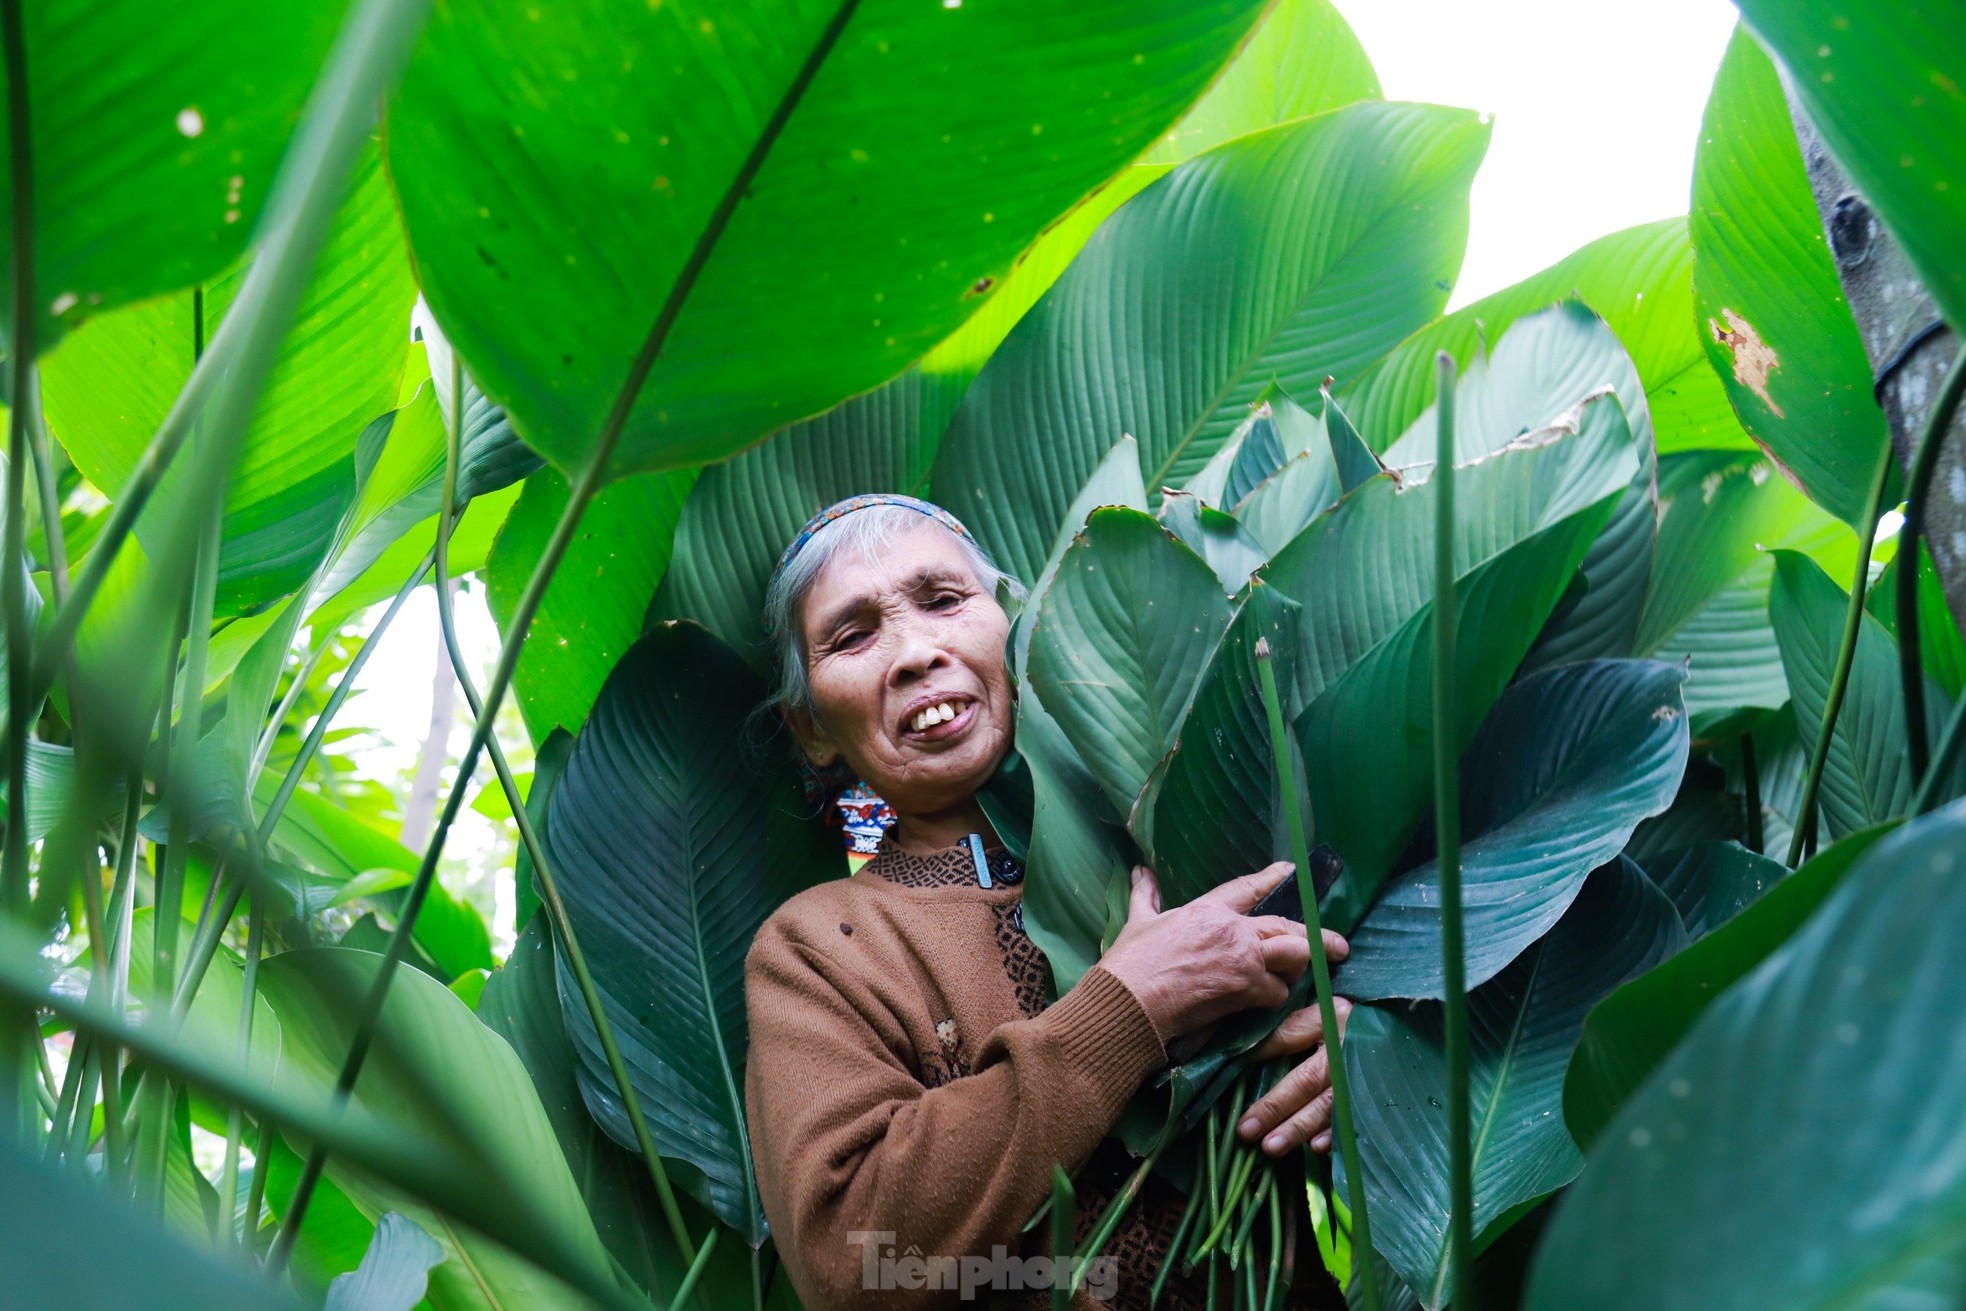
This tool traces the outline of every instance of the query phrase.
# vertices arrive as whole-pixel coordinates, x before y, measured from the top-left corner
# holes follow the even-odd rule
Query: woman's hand
[[[1317,1048],[1313,1054],[1283,1076],[1271,1090],[1248,1109],[1236,1130],[1241,1138],[1250,1142],[1262,1136],[1262,1151],[1278,1157],[1308,1143],[1312,1151],[1325,1154],[1331,1147],[1332,1093],[1330,1087],[1328,1056],[1320,1008],[1315,1003],[1291,1014],[1254,1054],[1258,1062]],[[1348,953],[1348,944],[1336,934],[1325,931],[1327,953],[1332,960],[1342,960]],[[1345,997],[1334,997],[1333,1005],[1341,1038],[1353,1006]]]
[[[1098,963],[1126,984],[1143,1006],[1164,1043],[1199,1030],[1240,1009],[1280,1006],[1288,997],[1291,985],[1309,967],[1310,953],[1304,924],[1279,916],[1251,916],[1247,912],[1294,871],[1290,862],[1277,862],[1260,871],[1229,881],[1177,909],[1162,912],[1156,879],[1146,867],[1135,867],[1127,923]]]

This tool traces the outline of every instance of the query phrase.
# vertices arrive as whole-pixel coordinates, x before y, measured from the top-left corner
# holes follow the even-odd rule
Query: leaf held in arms
[[[755,1245],[764,1232],[744,1119],[742,1072],[748,1031],[742,975],[745,951],[768,913],[799,890],[843,871],[842,848],[805,811],[788,750],[776,757],[746,733],[747,718],[764,697],[764,687],[736,655],[694,624],[659,624],[628,650],[609,677],[553,793],[546,841],[564,899],[653,1134],[676,1179]],[[559,983],[568,1027],[579,1051],[581,1089],[591,1111],[616,1141],[632,1149],[635,1140],[577,984],[562,962]]]

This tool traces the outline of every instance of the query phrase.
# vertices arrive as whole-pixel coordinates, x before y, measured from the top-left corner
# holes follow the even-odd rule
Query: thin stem
[[[249,916],[248,936],[243,971],[238,1043],[241,1064],[249,1068],[256,997],[257,974],[263,949],[264,912],[260,900],[256,899]],[[229,1109],[223,1161],[218,1191],[220,1203],[215,1220],[218,1232],[214,1234],[215,1241],[232,1240],[232,1209],[236,1204],[243,1117],[242,1109],[235,1104]]]
[[[247,1201],[241,1223],[241,1243],[249,1249],[258,1230],[264,1198],[266,1178],[273,1147],[273,1122],[269,1119],[262,1119],[259,1124]]]
[[[1746,832],[1746,846],[1758,855],[1765,851],[1765,836],[1757,753],[1751,731],[1742,735],[1741,742]]]
[[[1966,747],[1966,696],[1962,696],[1948,723],[1935,756],[1930,762],[1915,797],[1911,812],[1914,817],[1927,813],[1946,799],[1941,794],[1944,780],[1951,777]]]
[[[61,503],[42,411],[38,368],[29,368],[27,396],[28,443],[35,467],[48,561],[51,593],[57,606],[66,598],[69,588],[68,563],[61,514]]]
[[[25,764],[31,721],[29,686],[32,674],[31,634],[26,613],[24,549],[24,512],[28,451],[28,408],[37,332],[33,164],[22,0],[0,0],[0,29],[8,87],[8,121],[11,167],[11,298],[7,347],[10,379],[10,409],[4,533],[0,538],[0,608],[4,613],[8,677],[8,718],[5,740],[8,814],[0,863],[0,910],[16,915],[25,912],[29,899]],[[3,1023],[8,1047],[36,1040],[31,1013],[8,1005]],[[0,1113],[9,1121],[19,1116],[22,1141],[30,1141],[29,1107],[11,1105],[17,1085],[12,1078],[0,1079]]]
[[[1929,761],[1918,603],[1918,577],[1926,504],[1941,451],[1966,385],[1966,343],[1962,343],[1927,421],[1908,474],[1903,525],[1899,535],[1895,592],[1901,682],[1912,777],[1923,778]]]
[[[275,708],[256,745],[247,780],[248,795],[270,756],[278,738],[279,731],[301,696],[319,663],[333,643],[331,634],[328,640],[322,641],[308,652],[299,665],[287,691]]]
[[[1166,1283],[1181,1257],[1185,1241],[1196,1219],[1205,1209],[1205,1199],[1201,1186],[1205,1165],[1200,1153],[1207,1150],[1206,1144],[1198,1145],[1194,1186],[1184,1207],[1181,1219],[1171,1240],[1150,1291],[1149,1309],[1156,1307]]]
[[[1868,496],[1862,528],[1858,534],[1858,552],[1838,657],[1829,688],[1819,732],[1810,759],[1786,863],[1792,868],[1800,865],[1815,817],[1817,799],[1835,727],[1847,690],[1862,623],[1872,549],[1895,457],[1888,442],[1881,451]]]
[[[309,765],[316,756],[336,716],[348,698],[368,660],[379,647],[379,641],[432,566],[432,556],[426,555],[394,596],[335,685],[324,708],[316,718],[249,840],[255,853],[266,848]],[[229,922],[245,890],[244,882],[232,880],[214,916],[202,918],[173,1001],[174,1009],[181,1015],[188,1006],[213,958],[225,925]],[[226,861],[222,860],[213,876],[215,881],[224,874]]]
[[[670,1232],[679,1249],[687,1255],[694,1246],[602,1000],[558,888],[557,879],[494,730],[486,739],[487,750],[540,886],[541,896],[594,1026]],[[457,636],[448,562],[448,539],[454,528],[456,486],[461,464],[463,379],[461,359],[454,350],[452,360],[452,421],[447,427],[447,453],[434,558],[435,583],[440,631],[454,676],[475,719],[483,716],[485,710]]]
[[[1100,1254],[1141,1190],[1147,1177],[1155,1167],[1166,1147],[1172,1142],[1174,1135],[1171,1131],[1162,1137],[1136,1167],[1102,1214],[1098,1223],[1079,1251],[1080,1262],[1071,1281],[1071,1291],[1075,1294],[1085,1278],[1087,1264]]]
[[[1456,692],[1458,605],[1455,593],[1455,404],[1456,364],[1452,356],[1442,351],[1437,358],[1437,461],[1433,477],[1436,490],[1433,715],[1436,840],[1441,901],[1450,1196],[1446,1259],[1450,1267],[1451,1304],[1459,1311],[1472,1311],[1473,1213],[1469,1052],[1460,853],[1459,770]]]
[[[716,1246],[719,1231],[713,1228],[691,1262],[676,1294],[670,1304],[670,1311],[680,1311],[691,1296]]]
[[[1358,1153],[1351,1097],[1328,960],[1325,950],[1295,765],[1283,716],[1267,638],[1258,638],[1256,658],[1289,835],[1311,951],[1313,975],[1327,1049],[1338,1148],[1347,1166],[1347,1183],[1358,1247],[1368,1253],[1372,1250],[1363,1163]],[[1360,1284],[1365,1311],[1379,1311],[1382,1305],[1375,1270],[1369,1259],[1360,1267]]]
[[[1073,1238],[1077,1211],[1075,1190],[1070,1178],[1060,1165],[1054,1163],[1051,1212],[1050,1217],[1053,1279],[1051,1285],[1051,1311],[1068,1311],[1073,1296],[1069,1281],[1059,1276],[1073,1257]]]
[[[213,497],[200,531],[192,583],[183,674],[176,724],[170,726],[171,777],[181,785],[195,776],[216,583],[223,497]],[[153,930],[155,935],[157,971],[152,985],[159,999],[171,997],[178,972],[177,942],[182,911],[183,873],[188,854],[192,817],[191,792],[186,788],[171,807],[163,866],[158,879]]]
[[[857,8],[860,0],[842,0],[709,218],[659,310],[644,343],[633,360],[584,465],[570,487],[567,504],[519,600],[454,783],[414,879],[407,891],[337,1080],[337,1099],[346,1100],[365,1062],[387,990],[405,952],[454,821],[511,679],[536,611],[587,506],[606,479],[610,459],[646,381],[690,295],[739,205],[803,96]],[[283,1269],[327,1157],[318,1143],[307,1156],[267,1264],[275,1275]]]

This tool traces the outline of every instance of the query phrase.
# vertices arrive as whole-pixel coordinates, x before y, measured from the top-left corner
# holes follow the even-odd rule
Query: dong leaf
[[[869,492],[921,492],[936,440],[954,404],[954,390],[921,370],[912,370],[890,384],[806,422],[796,424],[763,443],[704,470],[683,505],[675,532],[674,556],[655,603],[661,617],[695,619],[762,671],[770,667],[761,624],[767,583],[782,551],[811,517],[837,500]]]
[[[742,977],[744,952],[767,915],[794,892],[841,871],[840,849],[821,827],[807,820],[788,755],[771,757],[746,738],[745,724],[765,690],[735,654],[693,624],[659,624],[628,650],[608,679],[553,793],[546,840],[574,931],[579,937],[651,1130],[673,1177],[755,1245],[764,1232],[744,1118],[742,1072],[748,1031]],[[589,1109],[616,1141],[631,1148],[635,1141],[580,992],[562,961],[559,992],[580,1059],[580,1087]]]
[[[694,469],[630,476],[603,488],[591,501],[529,626],[514,678],[517,703],[533,740],[539,744],[557,727],[578,730],[616,661],[640,633],[653,595],[669,564],[674,531],[695,473]],[[485,569],[489,605],[501,628],[509,628],[520,598],[567,504],[567,483],[555,469],[543,469],[529,477],[493,543]]]
[[[970,389],[943,439],[931,482],[937,499],[965,520],[1008,570],[1034,578],[1074,492],[1122,432],[1139,440],[1148,488],[1179,487],[1208,463],[1273,379],[1301,395],[1330,375],[1352,376],[1439,309],[1458,263],[1465,235],[1467,188],[1488,133],[1472,114],[1423,106],[1362,103],[1238,139],[1176,168],[1122,208],[1012,332]]]
[[[1929,553],[1920,552],[1916,590],[1920,645],[1923,668],[1951,698],[1966,694],[1966,636],[1953,621],[1946,604],[1942,581]],[[1873,585],[1865,604],[1897,641],[1900,631],[1896,614],[1896,572],[1905,565],[1903,555],[1895,556]]]
[[[1752,34],[1738,26],[1721,64],[1705,114],[1694,170],[1689,231],[1698,259],[1695,271],[1696,311],[1704,347],[1743,425],[1788,478],[1842,520],[1859,525],[1876,463],[1890,436],[1884,414],[1872,397],[1872,371],[1827,244],[1779,74]]]
[[[215,277],[244,250],[307,96],[342,20],[344,4],[269,6],[246,0],[220,0],[188,10],[165,10],[133,0],[61,0],[24,8],[23,33],[34,184],[36,339],[43,350],[88,317]],[[11,255],[1,276],[11,296]]]
[[[1560,1116],[1564,1073],[1591,1006],[1626,979],[1650,968],[1685,944],[1685,933],[1670,902],[1629,861],[1617,860],[1595,873],[1555,927],[1500,973],[1468,995],[1472,1174],[1476,1241],[1516,1209],[1569,1183],[1584,1167]],[[1425,1002],[1409,1009],[1357,1008],[1347,1025],[1344,1050],[1353,1073],[1360,1151],[1372,1204],[1373,1244],[1427,1309],[1443,1306],[1449,1294],[1450,1267],[1446,1239],[1450,1199],[1442,1007]]]
[[[1164,494],[1159,519],[1168,531],[1207,562],[1225,593],[1235,595],[1255,572],[1268,558],[1260,543],[1232,514],[1210,507],[1189,493],[1170,491]]]
[[[423,1137],[459,1143],[507,1191],[489,1200],[577,1259],[595,1282],[612,1283],[612,1270],[524,1067],[508,1046],[441,984],[414,970],[395,974],[369,1056],[353,1092],[353,1105]],[[333,1084],[381,960],[374,954],[335,947],[286,952],[262,963],[258,984],[278,1018],[284,1060],[324,1088]],[[329,1175],[363,1212],[375,1216],[398,1210],[439,1239],[447,1255],[430,1275],[433,1305],[476,1307],[585,1305],[578,1295],[508,1249],[445,1221],[441,1213],[330,1158]]]
[[[1628,378],[1614,380],[1640,446],[1655,436],[1659,453],[1698,448],[1752,448],[1752,441],[1740,428],[1719,379],[1707,365],[1693,322],[1693,255],[1684,219],[1673,218],[1630,228],[1599,238],[1530,278],[1462,308],[1420,331],[1339,393],[1347,412],[1376,449],[1382,449],[1417,421],[1434,400],[1436,352],[1447,350],[1464,371],[1520,318],[1574,296],[1604,318],[1629,357],[1646,400],[1644,421]]]
[[[1895,10],[1877,25],[1852,31],[1850,14],[1831,0],[1748,0],[1741,7],[1744,20],[1786,69],[1795,95],[1854,183],[1900,244],[1951,323],[1966,323],[1966,270],[1958,258],[1960,233],[1966,230],[1966,198],[1956,182],[1966,171],[1966,31],[1944,9]]]
[[[1616,1310],[1678,1306],[1738,1311],[1775,1305],[1799,1310],[1955,1304],[1966,1289],[1966,1158],[1958,1151],[1959,1107],[1966,1094],[1966,1045],[1957,1040],[1957,1000],[1966,990],[1966,958],[1955,947],[1966,928],[1966,884],[1958,875],[1966,837],[1966,802],[1955,803],[1911,823],[1873,845],[1796,935],[1720,996],[1603,1130],[1538,1247],[1524,1302],[1529,1311]]]
[[[1335,849],[1348,868],[1328,899],[1331,920],[1342,931],[1355,926],[1427,808],[1431,771],[1434,486],[1421,467],[1366,482],[1276,555],[1262,576],[1301,606],[1296,666],[1298,739],[1304,749],[1318,838]],[[1469,371],[1459,389],[1468,411],[1466,449],[1482,453],[1456,475],[1465,507],[1454,537],[1461,638],[1458,666],[1463,745],[1521,661],[1635,474],[1628,427],[1612,396],[1593,394],[1599,372],[1628,367],[1603,325],[1577,307],[1563,307],[1523,323],[1500,343],[1492,365]]]
[[[1199,95],[1259,15],[1256,0],[1102,5],[1063,12],[1044,4],[935,6],[871,0],[863,5],[556,5],[515,16],[492,4],[449,6],[436,13],[389,119],[389,160],[427,299],[480,384],[528,442],[567,472],[583,463],[659,317],[670,323],[610,465],[614,474],[687,466],[713,460],[894,376],[968,317],[1040,229],[1135,155]]]
[[[1790,872],[1781,862],[1748,850],[1732,841],[1705,841],[1647,862],[1646,873],[1674,903],[1691,939],[1699,940],[1750,906]]]
[[[1703,936],[1688,950],[1625,985],[1592,1010],[1564,1082],[1564,1115],[1572,1135],[1588,1150],[1608,1122],[1716,998],[1790,938],[1834,890],[1866,849],[1889,830],[1880,826],[1849,836],[1815,857],[1735,916]],[[1738,868],[1759,859],[1742,853],[1732,858]],[[1707,844],[1708,853],[1728,850],[1733,844]]]
[[[1379,82],[1366,53],[1338,10],[1326,0],[1279,0],[1219,80],[1193,109],[1140,159],[1142,163],[1177,164],[1240,135],[1358,101],[1380,98]]]
[[[296,311],[227,481],[218,595],[219,615],[248,613],[300,587],[323,559],[360,487],[355,462],[359,441],[373,420],[395,408],[405,362],[407,325],[415,289],[392,200],[375,151],[365,153]],[[83,474],[99,488],[112,493],[124,485],[247,277],[243,264],[201,289],[126,308],[88,325],[45,362],[43,389],[48,425]],[[167,480],[164,495],[205,495]]]
[[[670,1239],[647,1168],[638,1157],[613,1142],[586,1109],[578,1086],[578,1058],[567,1031],[556,982],[556,945],[544,917],[524,926],[506,962],[489,977],[477,1008],[478,1018],[511,1044],[530,1077],[599,1236],[618,1264],[663,1306],[672,1299],[686,1268]],[[718,1296],[748,1296],[748,1262],[734,1243],[715,1255],[699,1286]],[[692,1232],[703,1232],[694,1207],[684,1200]]]
[[[200,1311],[219,1303],[243,1311],[292,1311],[303,1303],[268,1283],[246,1264],[224,1261],[177,1236],[130,1203],[43,1161],[10,1134],[0,1141],[0,1186],[9,1200],[10,1223],[0,1230],[0,1259],[9,1271],[9,1297],[24,1306],[141,1306],[157,1311]]]
[[[1031,687],[1024,688],[1019,699],[1016,742],[1019,756],[1030,772],[1035,790],[1023,905],[1028,934],[1045,953],[1055,989],[1062,995],[1097,961],[1108,935],[1110,902],[1126,888],[1129,866],[1124,849],[1125,833],[1092,774]]]
[[[1202,674],[1173,751],[1158,766],[1131,818],[1134,835],[1151,855],[1165,906],[1184,903],[1233,877],[1256,870],[1278,859],[1289,859],[1289,842],[1255,656],[1256,641],[1267,638],[1277,664],[1279,683],[1288,687],[1297,624],[1296,607],[1274,588],[1257,581]]]
[[[1172,749],[1201,671],[1229,622],[1230,608],[1212,569],[1150,516],[1124,507],[1096,510],[1060,562],[1055,578],[1036,603],[1027,667],[1030,681],[1116,812],[1128,815],[1157,763]]]
[[[1826,834],[1831,839],[1905,815],[1917,786],[1907,755],[1903,701],[1895,642],[1877,619],[1866,613],[1863,617],[1844,700],[1833,731],[1823,773],[1819,803]],[[1812,749],[1819,735],[1848,603],[1847,595],[1814,561],[1796,551],[1777,552],[1770,612],[1792,695],[1795,721],[1803,742]],[[1926,706],[1928,741],[1940,740],[1952,702],[1927,675]],[[1966,786],[1966,759],[1954,762],[1953,785],[1940,795],[1955,795]]]
[[[1827,559],[1826,539],[1839,554],[1855,537],[1778,475],[1765,457],[1741,451],[1689,451],[1661,459],[1659,544],[1643,616],[1633,645],[1637,655],[1688,663],[1687,703],[1697,733],[1742,711],[1778,709],[1788,701],[1789,691],[1767,609],[1774,565],[1767,548],[1798,547]]]
[[[1606,513],[1636,472],[1629,426],[1610,397],[1591,398],[1601,384],[1629,367],[1604,325],[1574,307],[1557,309],[1530,321],[1498,344],[1492,364],[1464,375],[1458,387],[1457,449],[1464,509],[1455,533],[1456,572],[1463,577],[1518,543],[1586,509]],[[1365,653],[1432,602],[1434,497],[1421,467],[1403,479],[1375,477],[1347,496],[1337,511],[1316,520],[1272,561],[1263,576],[1304,607],[1303,695],[1315,699]],[[1431,463],[1417,425],[1405,451],[1418,463]],[[1572,376],[1552,381],[1557,370]]]
[[[1641,819],[1665,811],[1677,791],[1689,752],[1686,719],[1680,695],[1684,671],[1656,662],[1611,660],[1560,666],[1528,676],[1497,701],[1462,762],[1462,877],[1468,983],[1476,987],[1495,975],[1562,917],[1590,873],[1618,854]],[[1392,880],[1352,936],[1352,954],[1338,973],[1338,986],[1354,998],[1440,997],[1443,989],[1439,865],[1430,861]]]
[[[356,1270],[335,1277],[328,1290],[324,1311],[409,1311],[423,1301],[431,1268],[445,1260],[442,1247],[406,1216],[393,1212],[384,1214],[377,1223],[371,1242]]]

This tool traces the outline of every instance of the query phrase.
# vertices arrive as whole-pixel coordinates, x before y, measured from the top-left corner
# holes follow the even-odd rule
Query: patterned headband
[[[783,551],[773,572],[772,579],[773,584],[815,534],[833,522],[857,511],[880,506],[895,506],[913,511],[941,524],[960,537],[975,545],[975,539],[968,529],[950,513],[937,505],[907,495],[877,493],[848,497],[829,506],[811,519]]]

